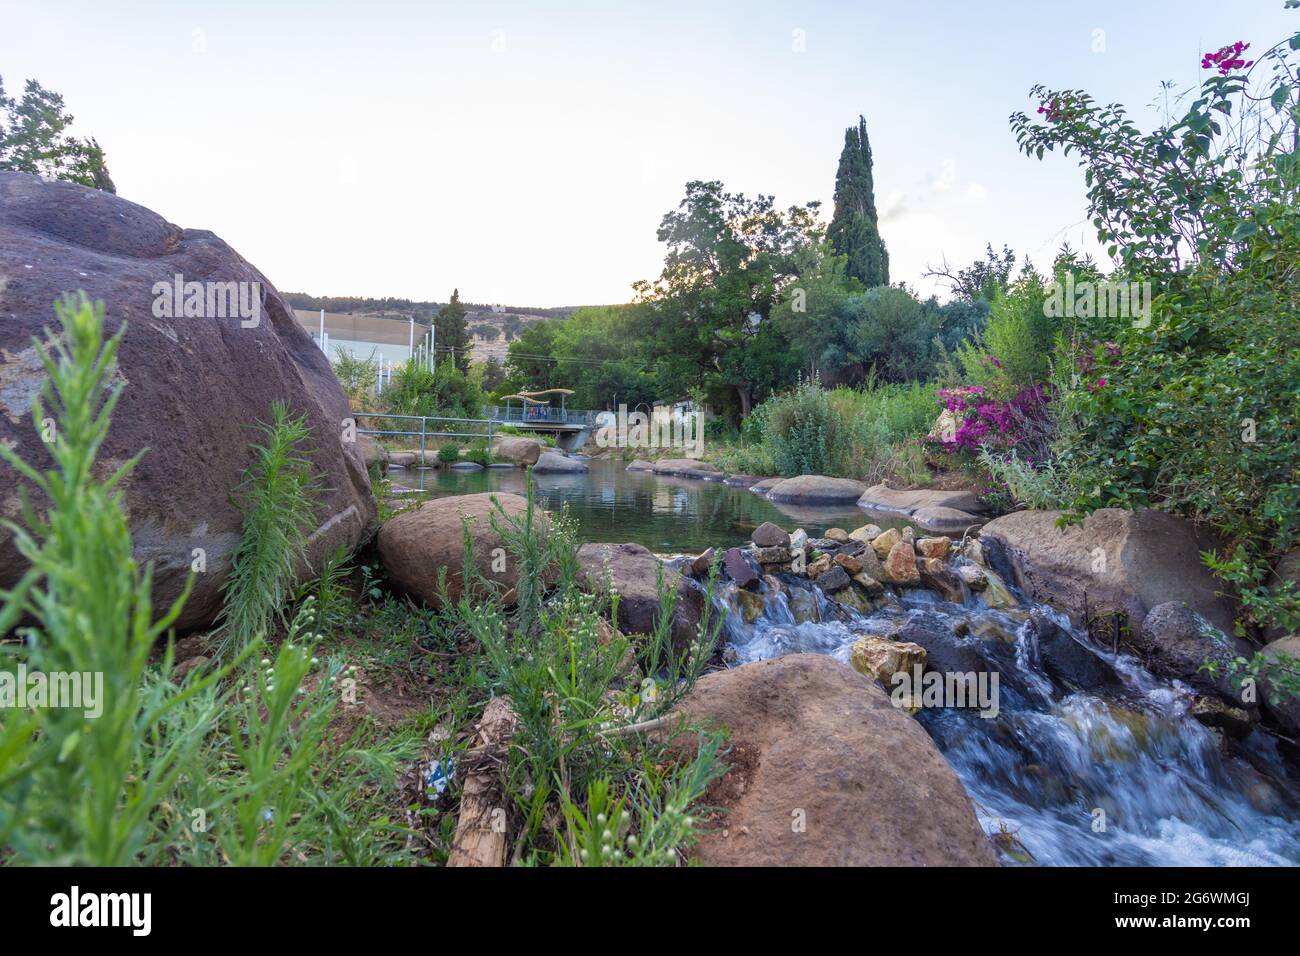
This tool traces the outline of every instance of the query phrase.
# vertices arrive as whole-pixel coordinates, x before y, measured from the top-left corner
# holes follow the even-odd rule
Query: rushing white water
[[[1016,611],[989,610],[973,596],[963,604],[948,603],[923,590],[905,591],[887,606],[864,617],[832,603],[815,587],[799,596],[803,619],[811,612],[819,619],[795,623],[788,582],[781,594],[764,587],[763,615],[746,625],[731,584],[714,599],[729,609],[726,626],[730,659],[739,664],[799,652],[824,653],[848,664],[852,642],[865,631],[908,639],[909,628],[939,635],[959,660],[980,662],[1001,677],[999,714],[991,719],[969,709],[924,708],[917,716],[965,784],[982,825],[1003,851],[1003,862],[1048,865],[1300,865],[1300,780],[1267,734],[1256,728],[1242,741],[1232,741],[1201,725],[1188,712],[1193,696],[1185,686],[1156,679],[1133,658],[1094,647],[1057,612],[1027,601]],[[1041,635],[1054,634],[1049,649]]]

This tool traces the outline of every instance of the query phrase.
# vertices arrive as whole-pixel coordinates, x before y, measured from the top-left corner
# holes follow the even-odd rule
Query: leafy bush
[[[372,350],[370,356],[364,359],[345,347],[339,345],[335,350],[335,357],[332,368],[351,404],[354,409],[366,408],[372,401],[379,371],[379,362],[376,350]]]
[[[435,373],[413,359],[395,370],[382,396],[387,411],[397,415],[414,415],[456,418],[482,418],[484,396],[471,377],[460,370],[449,360],[438,366]]]
[[[1270,589],[1270,569],[1276,557],[1300,542],[1300,450],[1293,434],[1300,366],[1300,291],[1295,268],[1300,259],[1300,88],[1294,81],[1299,32],[1247,63],[1224,51],[1206,57],[1203,68],[1214,71],[1181,118],[1143,134],[1116,105],[1101,107],[1083,91],[1034,89],[1042,99],[1041,122],[1016,113],[1011,122],[1023,150],[1039,156],[1058,147],[1077,156],[1086,170],[1090,214],[1125,276],[1149,278],[1157,289],[1150,323],[1083,319],[1070,347],[1092,366],[1086,376],[1062,389],[1059,399],[1077,434],[1061,451],[1061,462],[1080,477],[1070,506],[1075,517],[1101,507],[1161,507],[1187,515],[1211,527],[1227,545],[1223,554],[1206,556],[1210,566],[1238,588],[1246,610],[1243,628],[1298,622],[1296,594]]]
[[[791,391],[777,395],[767,401],[763,420],[767,430],[765,440],[771,450],[772,460],[778,472],[783,475],[826,474],[832,470],[831,460],[840,440],[840,419],[833,409],[828,395],[821,386],[819,378],[803,380]]]

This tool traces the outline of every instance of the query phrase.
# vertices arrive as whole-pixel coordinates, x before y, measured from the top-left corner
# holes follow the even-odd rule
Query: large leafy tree
[[[66,132],[74,118],[66,112],[63,96],[41,86],[35,79],[28,80],[20,100],[6,95],[0,77],[0,169],[36,174],[49,179],[59,179],[115,193],[115,187],[109,174],[103,150],[94,138],[80,139]]]
[[[655,373],[661,398],[675,398],[703,390],[711,400],[731,406],[733,399],[741,415],[748,415],[757,397],[791,379],[800,360],[780,337],[780,329],[766,327],[774,308],[792,289],[808,247],[822,243],[825,229],[817,222],[817,202],[777,211],[772,197],[726,193],[721,182],[691,181],[679,208],[663,217],[657,236],[668,248],[660,278],[633,286],[646,306],[647,344],[655,359]]]
[[[457,288],[453,293],[448,304],[440,309],[434,319],[436,334],[436,347],[441,354],[448,354],[454,357],[455,367],[463,373],[468,371],[470,362],[470,337],[466,321],[467,312],[460,300]]]
[[[834,199],[834,211],[828,235],[836,251],[847,257],[847,274],[869,288],[889,284],[888,253],[879,233],[877,214],[875,206],[872,155],[864,119],[861,115],[858,126],[847,128],[837,171]]]

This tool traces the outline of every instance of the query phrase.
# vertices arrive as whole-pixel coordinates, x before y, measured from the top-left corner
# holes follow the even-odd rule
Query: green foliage
[[[23,95],[19,100],[6,96],[0,80],[0,169],[35,174],[48,178],[67,181],[113,193],[115,188],[108,171],[104,151],[94,138],[80,139],[67,134],[74,117],[66,113],[62,95],[44,88],[33,78],[26,83]]]
[[[1082,91],[1044,92],[1046,123],[1032,123],[1021,113],[1011,119],[1022,147],[1039,155],[1058,146],[1079,156],[1087,172],[1090,208],[1099,232],[1128,275],[1150,277],[1157,287],[1151,323],[1081,319],[1061,354],[1074,374],[1057,399],[1077,431],[1059,458],[1079,479],[1070,507],[1074,517],[1101,507],[1163,507],[1207,524],[1225,543],[1224,554],[1207,556],[1211,567],[1240,589],[1246,612],[1241,624],[1246,631],[1272,623],[1296,622],[1295,597],[1265,587],[1272,562],[1300,541],[1300,446],[1294,439],[1300,360],[1300,297],[1296,265],[1300,260],[1300,150],[1300,95],[1293,80],[1300,33],[1259,55],[1253,69],[1209,77],[1182,119],[1142,134],[1117,106],[1099,107]]]
[[[1209,76],[1182,117],[1143,134],[1119,104],[1099,105],[1086,91],[1034,88],[1030,93],[1042,101],[1040,123],[1020,112],[1011,115],[1011,125],[1022,151],[1040,157],[1057,148],[1076,155],[1085,172],[1090,213],[1099,238],[1127,276],[1173,275],[1194,264],[1229,270],[1248,252],[1253,236],[1271,229],[1261,212],[1296,205],[1298,151],[1295,130],[1300,98],[1292,56],[1300,47],[1299,32],[1256,57],[1252,69]]]
[[[750,197],[725,192],[722,183],[693,181],[686,185],[686,196],[677,210],[664,215],[657,238],[668,246],[660,278],[633,285],[646,307],[647,340],[660,396],[683,396],[701,388],[711,401],[739,407],[741,414],[747,414],[753,401],[791,382],[803,361],[769,320],[774,307],[795,289],[800,270],[810,268],[809,248],[822,247],[826,230],[817,220],[818,203],[778,211],[771,196]]]
[[[458,443],[453,442],[442,446],[438,449],[437,456],[438,461],[443,464],[451,464],[460,460],[460,448]]]
[[[484,396],[473,380],[448,360],[437,366],[436,373],[412,359],[394,371],[391,380],[384,391],[383,398],[387,411],[397,415],[416,415],[458,418],[480,418],[483,412]]]
[[[458,372],[464,375],[469,372],[470,352],[470,336],[466,323],[467,310],[460,300],[457,288],[447,305],[443,306],[434,317],[435,345],[439,353],[451,356],[452,362]]]
[[[840,443],[840,418],[833,412],[829,398],[817,377],[801,382],[792,391],[775,396],[764,405],[763,420],[766,426],[767,442],[772,451],[773,461],[779,473],[788,475],[811,474],[827,474],[831,469],[831,458]]]
[[[722,770],[717,734],[698,734],[694,747],[675,750],[627,727],[663,717],[688,692],[713,655],[719,629],[708,598],[696,643],[684,654],[673,652],[671,629],[676,592],[660,582],[661,607],[655,632],[635,649],[624,635],[604,632],[601,616],[617,617],[617,596],[580,587],[573,528],[563,513],[543,526],[536,513],[535,488],[530,480],[526,513],[510,517],[498,506],[491,519],[516,570],[516,609],[508,618],[500,601],[500,587],[477,574],[467,525],[464,596],[443,613],[443,626],[469,635],[482,649],[493,692],[508,697],[519,722],[511,740],[506,785],[512,811],[513,859],[532,863],[585,864],[608,863],[671,864],[695,836],[686,810]],[[565,830],[553,827],[555,818],[565,820]],[[715,565],[710,580],[710,595],[718,573]]]
[[[845,299],[835,315],[838,338],[822,358],[822,365],[842,377],[848,372],[852,381],[862,381],[872,369],[883,381],[900,382],[927,378],[932,368],[933,339],[940,329],[937,308],[926,308],[904,289],[893,287],[878,287]]]
[[[371,402],[377,381],[379,369],[377,350],[373,350],[369,357],[363,359],[345,347],[337,346],[335,352],[335,357],[332,368],[353,408],[365,408]]]
[[[880,236],[874,198],[874,182],[871,150],[864,119],[861,115],[858,126],[847,129],[836,177],[833,216],[827,235],[835,249],[847,258],[847,274],[868,289],[889,284],[889,267],[887,250]]]
[[[17,549],[31,567],[16,586],[3,594],[0,633],[6,633],[25,615],[37,623],[19,630],[23,645],[4,645],[5,656],[34,672],[82,674],[89,690],[93,679],[103,679],[97,699],[103,713],[88,720],[84,709],[49,707],[6,711],[0,731],[0,843],[22,861],[68,864],[124,865],[133,859],[148,838],[151,810],[176,781],[185,752],[196,745],[192,734],[176,736],[149,760],[146,742],[159,732],[169,711],[184,700],[158,681],[145,682],[150,650],[179,613],[189,589],[157,622],[152,619],[151,592],[152,568],[137,568],[118,488],[139,458],[121,464],[106,481],[97,481],[91,473],[123,386],[112,384],[124,326],[105,344],[102,304],[91,305],[83,296],[55,304],[63,335],[37,344],[48,379],[31,405],[35,429],[42,435],[47,416],[56,421],[56,434],[44,444],[55,466],[42,474],[2,444],[0,456],[47,499],[46,514],[41,518],[23,486],[23,526],[8,523]]]
[[[288,604],[300,560],[305,558],[306,534],[313,521],[312,495],[318,485],[311,463],[301,455],[311,433],[304,416],[292,418],[285,403],[273,402],[271,424],[258,424],[264,443],[251,445],[255,461],[245,472],[235,500],[244,516],[240,539],[233,552],[231,572],[223,584],[224,601],[220,617],[224,651],[241,650],[257,638],[267,635]]]
[[[326,732],[337,698],[334,680],[343,670],[342,661],[332,660],[308,689],[322,616],[309,596],[276,655],[244,673],[242,690],[224,683],[244,670],[242,659],[210,672],[194,670],[177,686],[170,645],[156,668],[149,663],[156,643],[181,610],[189,588],[163,617],[152,620],[151,569],[136,566],[118,487],[134,466],[134,458],[101,482],[92,475],[122,384],[114,384],[115,357],[126,326],[105,344],[102,305],[91,306],[82,296],[56,305],[63,334],[41,349],[48,379],[32,406],[38,432],[47,415],[55,420],[57,437],[46,444],[55,468],[42,474],[3,445],[0,454],[48,501],[44,518],[27,502],[23,527],[10,525],[16,545],[31,568],[14,589],[1,595],[0,633],[24,618],[35,622],[16,631],[23,643],[3,645],[3,667],[24,664],[30,673],[82,675],[87,689],[96,675],[102,678],[97,715],[78,708],[42,706],[5,710],[0,721],[0,858],[11,864],[125,866],[320,862],[350,864],[400,862],[405,856],[403,835],[377,807],[393,797],[397,761],[414,759],[419,740],[400,734],[379,745],[364,721],[350,738],[334,746]],[[336,576],[331,570],[316,592],[328,593]]]
[[[959,344],[956,351],[967,384],[983,386],[994,398],[1008,399],[1022,388],[1048,380],[1052,353],[1061,328],[1059,320],[1045,315],[1046,283],[1036,271],[1026,271],[1005,290],[995,292],[990,303],[987,324],[980,335]]]
[[[715,465],[737,473],[759,475],[821,474],[874,481],[889,476],[917,483],[927,476],[919,440],[929,430],[935,415],[935,387],[919,383],[876,385],[870,378],[863,389],[840,387],[826,391],[816,378],[801,382],[794,390],[776,395],[760,405],[746,421],[736,440],[710,443],[708,457]]]

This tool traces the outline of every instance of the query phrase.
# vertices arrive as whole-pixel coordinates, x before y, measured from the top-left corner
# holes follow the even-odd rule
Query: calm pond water
[[[831,527],[856,528],[871,521],[885,528],[887,522],[858,508],[811,508],[777,504],[744,488],[732,488],[720,482],[656,476],[641,472],[626,472],[626,461],[592,459],[585,475],[535,475],[538,500],[550,512],[567,505],[583,542],[636,542],[658,553],[697,553],[709,547],[727,547],[744,543],[757,525],[770,520],[789,530],[799,525],[815,537]],[[469,473],[439,469],[394,469],[389,473],[394,486],[420,490],[433,497],[494,491],[525,494],[524,469],[488,469]]]

